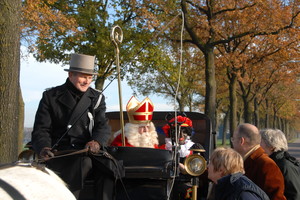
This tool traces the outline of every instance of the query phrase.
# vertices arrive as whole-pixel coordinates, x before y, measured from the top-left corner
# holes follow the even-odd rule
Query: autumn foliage
[[[23,40],[27,40],[30,48],[32,48],[32,51],[36,50],[34,45],[34,41],[37,37],[42,38],[53,38],[53,32],[56,31],[67,34],[71,34],[77,32],[76,28],[76,21],[73,17],[63,14],[59,9],[52,9],[57,0],[27,0],[23,2],[21,27]],[[47,40],[41,40],[44,42]]]
[[[182,0],[178,1],[168,0],[140,0],[122,1],[114,0],[112,4],[117,10],[115,14],[127,29],[127,39],[122,46],[131,47],[121,52],[121,63],[125,60],[132,65],[128,70],[129,83],[140,93],[144,94],[155,93],[174,99],[179,72],[182,73],[178,98],[179,109],[187,108],[203,111],[211,118],[213,125],[215,131],[222,116],[230,110],[230,133],[237,124],[244,121],[252,123],[262,127],[270,126],[284,128],[283,124],[299,120],[299,59],[299,43],[300,39],[299,26],[300,0],[294,0],[285,1],[279,0],[204,0]],[[68,49],[77,48],[90,41],[90,47],[101,59],[108,55],[101,55],[99,48],[101,42],[104,51],[110,51],[108,45],[103,45],[107,39],[104,26],[108,24],[108,12],[103,13],[101,22],[102,28],[94,26],[98,18],[86,18],[88,11],[81,15],[73,10],[77,7],[71,8],[59,1],[52,0],[28,0],[24,2],[23,13],[23,33],[28,36],[35,34],[42,39],[40,43],[53,42],[50,38],[54,37],[53,31],[60,33],[59,37],[78,34],[77,40],[83,40],[85,43],[76,42],[75,38],[71,39]],[[130,50],[134,48],[138,49],[151,39],[153,47],[147,49],[143,48],[138,56]],[[89,0],[79,5],[84,9],[84,4],[94,5],[101,2]],[[181,66],[178,62],[183,54],[183,61]],[[181,53],[180,41],[185,45]],[[43,54],[46,60],[51,55]],[[111,60],[100,59],[110,64]],[[103,74],[106,68],[99,68]],[[46,50],[37,47],[37,51]],[[182,32],[182,21],[185,25]],[[82,30],[84,34],[77,33]],[[94,11],[90,9],[89,14]],[[128,59],[128,55],[133,57]],[[182,69],[178,70],[179,65]]]

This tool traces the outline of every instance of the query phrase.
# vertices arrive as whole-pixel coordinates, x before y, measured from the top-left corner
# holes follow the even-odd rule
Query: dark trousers
[[[47,167],[54,171],[59,176],[64,180],[71,191],[78,200],[80,195],[85,185],[87,178],[92,180],[88,181],[93,183],[94,187],[93,186],[94,199],[101,200],[114,200],[115,184],[115,178],[111,174],[107,173],[106,167],[101,163],[99,163],[98,159],[94,159],[93,156],[81,155],[73,155],[71,156],[67,156],[65,157],[52,159],[47,162]]]

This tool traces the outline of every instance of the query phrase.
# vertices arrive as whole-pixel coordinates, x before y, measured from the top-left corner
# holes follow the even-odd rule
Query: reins
[[[54,152],[54,157],[50,157],[38,159],[38,162],[44,162],[48,161],[52,159],[60,158],[74,155],[85,153],[86,153],[90,150],[87,148],[80,150],[70,150],[60,151]],[[67,153],[68,152],[70,153]]]
[[[50,157],[41,159],[38,159],[38,163],[40,163],[48,161],[52,159],[60,158],[70,156],[86,153],[86,154],[89,153],[89,149],[87,148],[79,150],[73,151],[75,150],[70,150],[60,151],[54,152],[54,157]],[[128,194],[124,183],[122,179],[122,175],[120,173],[118,162],[113,156],[106,151],[100,150],[99,153],[91,153],[92,156],[99,157],[103,156],[113,161],[113,164],[116,166],[117,170],[117,177],[118,177],[123,188],[124,189],[126,198],[129,200],[131,199]],[[70,153],[67,153],[68,152]]]
[[[46,158],[38,159],[39,162],[43,162],[48,161],[52,159],[60,158],[64,157],[71,156],[79,154],[88,153],[89,151],[88,147],[80,150],[67,150],[54,152],[54,157],[50,157]],[[102,155],[110,159],[112,159],[114,160],[113,156],[108,153],[108,152],[101,150],[100,149],[99,153],[91,153],[91,155],[98,156],[102,156]]]

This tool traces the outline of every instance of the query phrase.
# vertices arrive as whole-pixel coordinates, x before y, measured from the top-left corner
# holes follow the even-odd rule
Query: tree
[[[229,93],[232,119],[236,118],[237,94],[241,97],[244,103],[244,120],[259,126],[259,106],[266,96],[269,90],[277,83],[281,81],[286,82],[290,82],[296,78],[291,74],[297,74],[297,69],[291,64],[293,63],[282,65],[294,57],[296,57],[297,51],[294,50],[298,40],[297,36],[286,37],[286,34],[271,35],[249,38],[248,41],[246,37],[217,47],[219,53],[217,63],[218,69],[225,65],[226,65],[229,85]],[[233,131],[237,120],[230,120],[231,126],[231,134]],[[253,110],[256,122],[250,120],[250,118]],[[237,83],[239,83],[240,89],[237,88]],[[279,39],[284,35],[285,35],[284,39]],[[257,106],[253,109],[251,105]]]
[[[285,119],[285,120],[290,122],[294,120],[298,120],[297,116],[299,115],[299,102],[297,101],[300,95],[300,87],[298,82],[294,79],[292,78],[288,81],[282,80],[276,84],[271,89],[266,96],[267,101],[268,99],[269,105],[264,106],[264,109],[268,109],[274,112],[271,114],[273,117],[272,122],[270,123],[272,128],[283,128],[277,123],[277,119]]]
[[[122,75],[125,74],[128,67],[126,67],[131,62],[142,47],[145,40],[147,41],[151,36],[148,31],[141,30],[138,26],[134,28],[131,19],[135,17],[130,11],[126,2],[115,0],[111,1],[103,0],[99,1],[95,0],[77,0],[73,1],[61,0],[56,0],[38,1],[38,5],[34,0],[27,0],[24,7],[25,13],[31,13],[32,9],[38,10],[37,15],[38,20],[31,20],[31,15],[25,16],[25,21],[29,21],[30,29],[24,29],[37,34],[34,40],[34,48],[32,48],[32,52],[36,59],[41,62],[46,61],[67,64],[70,58],[69,54],[73,52],[91,55],[95,55],[97,59],[97,66],[99,74],[96,78],[96,88],[102,90],[104,85],[105,80],[116,77],[116,68],[114,64],[115,58],[114,47],[110,38],[111,29],[115,25],[119,25],[123,30],[124,40],[120,46],[120,63],[125,66],[122,69]],[[42,19],[42,26],[38,25]]]
[[[77,31],[74,27],[78,26],[74,18],[66,15],[58,9],[52,9],[52,7],[56,5],[57,0],[23,0],[21,23],[21,37],[22,41],[21,41],[23,45],[28,47],[29,53],[33,53],[38,51],[37,46],[37,38],[53,38],[53,32],[67,33],[71,34]],[[46,59],[41,56],[41,60]]]
[[[20,66],[20,43],[19,45],[20,37],[19,20],[20,18],[19,11],[21,7],[21,0],[1,0],[0,3],[0,53],[0,93],[0,163],[5,163],[17,160],[19,143],[18,142],[20,126],[18,122],[23,117],[19,113],[20,106],[19,102],[22,97],[21,96],[19,80]]]
[[[251,49],[261,40],[270,36],[280,35],[279,43],[274,41],[274,46],[281,46],[280,42],[290,39],[289,34],[299,35],[297,26],[299,11],[299,4],[298,0],[290,1],[267,1],[255,0],[249,1],[221,0],[197,1],[191,0],[169,1],[141,0],[123,1],[113,0],[110,4],[106,1],[82,1],[78,0],[70,2],[62,0],[54,0],[48,3],[52,11],[58,10],[63,14],[76,20],[76,32],[72,33],[55,30],[51,31],[51,35],[46,37],[38,37],[38,50],[35,55],[40,61],[48,60],[56,62],[65,60],[64,52],[74,51],[97,55],[99,61],[98,65],[100,74],[97,78],[97,88],[101,89],[105,79],[110,78],[114,72],[114,52],[109,40],[109,32],[112,25],[116,23],[122,25],[125,40],[122,45],[121,52],[122,73],[130,72],[131,84],[135,84],[137,90],[145,94],[150,91],[173,97],[176,90],[177,74],[174,69],[178,69],[179,62],[178,45],[176,50],[176,43],[183,41],[186,52],[193,52],[187,58],[199,57],[198,63],[183,61],[185,80],[181,80],[180,84],[185,87],[176,100],[181,110],[186,105],[193,106],[192,93],[198,98],[205,95],[205,112],[210,118],[212,122],[212,131],[216,130],[218,100],[215,70],[220,54],[216,49],[222,45],[226,48],[239,49],[238,53],[227,51],[233,59],[223,65],[227,70],[227,74],[230,79],[231,122],[236,120],[236,102],[237,81],[242,80],[240,88],[244,89],[244,115],[249,117],[247,104],[251,102],[254,96],[246,96],[253,91],[247,90],[248,69],[252,70],[261,65],[253,63],[258,62],[259,58]],[[144,81],[143,74],[152,74],[158,84],[166,87],[153,87],[153,82]],[[235,129],[236,123],[230,123],[230,130]],[[181,31],[183,21],[185,32]],[[117,8],[112,12],[107,8]],[[205,73],[205,82],[201,77]],[[203,92],[203,82],[205,86],[205,92]],[[200,73],[194,73],[197,69]],[[270,37],[273,41],[275,37]],[[239,57],[234,59],[234,55]],[[163,69],[168,73],[163,73]],[[288,34],[286,30],[290,30]],[[139,69],[137,73],[135,69]]]
[[[223,44],[246,37],[255,37],[261,35],[266,35],[275,34],[285,28],[292,27],[300,11],[291,9],[297,8],[298,2],[296,1],[291,2],[287,5],[281,1],[266,1],[254,0],[250,1],[220,0],[201,1],[187,0],[182,0],[179,2],[169,1],[157,3],[155,0],[138,0],[132,1],[136,8],[144,8],[135,11],[141,20],[145,21],[146,27],[158,30],[167,29],[165,38],[174,41],[180,41],[179,28],[178,23],[172,23],[169,27],[161,26],[161,24],[165,25],[175,16],[179,13],[184,14],[180,17],[184,22],[185,30],[187,34],[184,35],[183,41],[193,45],[203,53],[205,61],[205,81],[206,85],[205,100],[205,112],[210,118],[212,122],[213,131],[215,131],[216,121],[216,89],[215,64],[215,48],[219,45]],[[141,12],[145,13],[142,16]]]
[[[284,5],[279,2],[274,3],[269,5],[266,3],[265,5],[259,4],[263,7],[252,11],[258,11],[265,9],[265,15],[270,17],[270,19],[275,16],[274,20],[278,20],[280,14],[285,17],[285,20],[281,20],[274,27],[270,26],[270,21],[261,21],[257,18],[259,29],[249,30],[249,33],[245,32],[245,36],[233,38],[231,41],[228,41],[217,46],[218,51],[216,63],[219,63],[219,67],[226,66],[227,70],[227,76],[229,80],[230,114],[230,132],[232,133],[236,126],[237,122],[237,93],[238,91],[243,100],[244,104],[244,118],[246,122],[254,123],[250,119],[251,113],[250,106],[256,98],[260,90],[266,92],[272,85],[270,73],[265,74],[269,69],[266,64],[258,64],[272,56],[269,60],[271,60],[280,53],[283,54],[294,52],[295,46],[299,40],[297,32],[297,18],[300,10],[293,10],[293,5]],[[222,29],[222,33],[227,35],[234,36],[236,30],[243,32],[244,19],[237,20],[238,13],[232,11],[232,13],[224,23]],[[280,62],[284,62],[295,55],[289,57],[289,58],[281,56]],[[270,12],[275,5],[277,13],[273,13],[274,16],[270,15]],[[240,90],[236,87],[239,82]],[[243,11],[246,17],[247,11]],[[254,3],[252,7],[257,7]],[[273,74],[274,77],[279,74]],[[250,7],[246,9],[253,9]]]
[[[175,43],[176,44],[166,44],[168,45],[159,44],[160,48],[159,52],[157,48],[143,53],[144,54],[137,58],[138,62],[144,63],[141,65],[136,64],[135,66],[128,70],[129,74],[127,78],[129,80],[129,84],[139,93],[144,95],[148,95],[152,93],[163,96],[173,103],[174,97],[177,104],[176,109],[183,111],[187,108],[191,111],[199,108],[199,104],[203,104],[203,100],[200,98],[204,96],[203,75],[199,69],[201,66],[201,56],[195,49],[191,48],[187,45],[183,46],[182,59],[182,65],[180,65],[181,54],[179,45]]]

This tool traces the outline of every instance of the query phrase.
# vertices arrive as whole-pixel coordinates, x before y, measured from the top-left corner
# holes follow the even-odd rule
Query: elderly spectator
[[[286,198],[284,195],[284,179],[282,174],[279,168],[275,162],[265,153],[261,146],[260,148],[261,136],[257,127],[249,123],[245,123],[238,126],[234,132],[231,141],[234,149],[241,154],[244,160],[245,175],[262,189],[264,190],[271,200],[285,200]]]
[[[267,200],[269,199],[266,193],[254,183],[244,175],[244,170],[243,159],[241,155],[233,149],[220,147],[220,148],[215,149],[210,158],[210,161],[208,165],[208,178],[215,183],[215,200],[230,200],[228,199],[244,200],[248,199],[255,200]]]
[[[288,200],[300,200],[300,174],[299,169],[300,163],[297,159],[293,157],[287,152],[288,148],[286,137],[282,131],[277,129],[266,129],[260,131],[262,139],[261,142],[261,146],[269,156],[271,158],[274,160],[280,169],[284,177],[285,189],[284,194]]]

